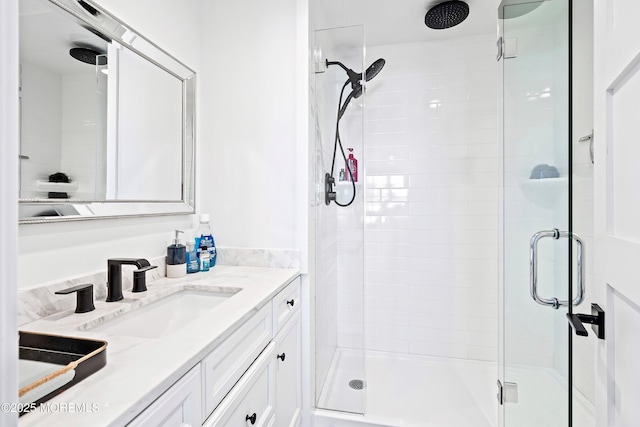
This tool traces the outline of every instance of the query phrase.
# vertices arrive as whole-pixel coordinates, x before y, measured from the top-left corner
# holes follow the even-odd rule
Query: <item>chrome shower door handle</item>
[[[566,306],[570,303],[565,300],[560,300],[554,297],[550,298],[544,298],[538,295],[537,288],[537,255],[538,251],[537,244],[542,238],[551,237],[557,240],[561,238],[569,238],[576,241],[577,247],[576,258],[577,256],[577,294],[571,302],[572,306],[577,306],[583,301],[585,292],[584,283],[583,241],[579,236],[574,233],[556,229],[537,232],[533,235],[530,241],[529,260],[530,258],[530,292],[533,300],[542,305],[550,306],[557,310],[561,306]]]

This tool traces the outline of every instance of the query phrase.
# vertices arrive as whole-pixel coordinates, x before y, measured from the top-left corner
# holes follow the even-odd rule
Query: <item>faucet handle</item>
[[[76,297],[77,297],[75,313],[84,313],[89,312],[95,310],[93,299],[93,284],[83,284],[55,292],[55,294],[65,295],[76,292]]]
[[[147,291],[146,282],[146,271],[149,271],[158,267],[155,265],[151,265],[149,266],[143,267],[133,272],[133,286],[132,291],[134,293]]]

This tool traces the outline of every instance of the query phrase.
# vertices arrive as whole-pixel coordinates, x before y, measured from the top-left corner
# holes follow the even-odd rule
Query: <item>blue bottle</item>
[[[196,273],[200,271],[198,251],[193,240],[189,240],[186,245],[186,264],[187,274]]]
[[[217,253],[214,240],[211,229],[209,223],[209,214],[200,214],[199,219],[200,224],[196,232],[195,247],[198,248],[206,247],[209,253],[209,267],[214,267],[216,262]],[[202,271],[202,264],[201,269]]]

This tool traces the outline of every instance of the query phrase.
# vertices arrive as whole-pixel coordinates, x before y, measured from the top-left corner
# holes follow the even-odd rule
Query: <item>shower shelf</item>
[[[552,202],[562,197],[566,194],[568,185],[568,176],[562,176],[557,178],[529,179],[522,179],[519,184],[527,198],[539,203]]]
[[[562,177],[553,178],[531,179],[525,179],[521,181],[521,185],[524,187],[538,188],[545,187],[560,185],[566,185],[568,178],[567,176],[560,176]]]
[[[42,191],[57,192],[67,192],[77,190],[78,186],[77,181],[73,181],[68,183],[60,182],[52,182],[41,180],[37,180],[37,189]]]

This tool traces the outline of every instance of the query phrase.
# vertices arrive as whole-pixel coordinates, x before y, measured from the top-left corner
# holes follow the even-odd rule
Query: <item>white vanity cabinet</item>
[[[172,386],[159,398],[148,407],[128,425],[132,427],[146,427],[151,426],[174,427],[195,427],[200,426],[202,422],[201,403],[201,375],[200,364],[199,363]]]
[[[296,278],[206,356],[190,371],[131,422],[128,426],[162,426],[249,427],[299,427],[301,417],[301,337],[300,314],[300,279]]]
[[[205,427],[234,427],[261,426],[296,427],[300,425],[301,413],[301,346],[300,305],[300,279],[298,278],[277,294],[273,299],[271,304],[273,323],[273,340],[255,361],[205,423]]]

